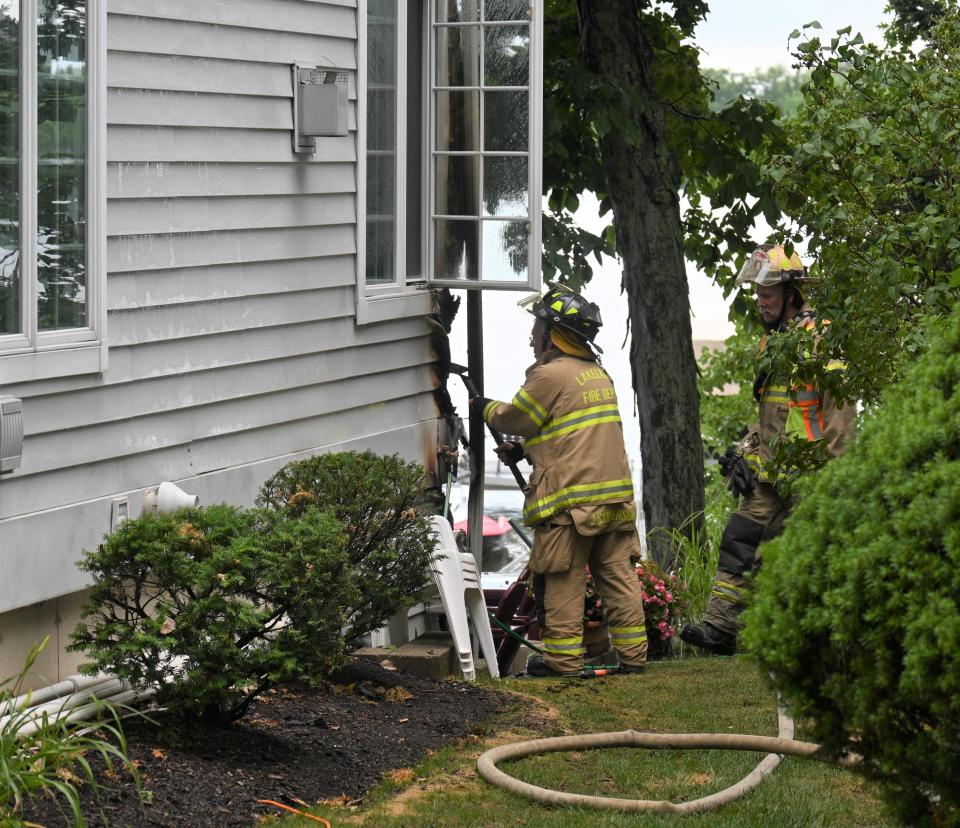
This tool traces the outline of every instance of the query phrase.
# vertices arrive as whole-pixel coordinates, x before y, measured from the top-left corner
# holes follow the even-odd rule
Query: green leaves
[[[91,755],[99,756],[110,773],[121,769],[132,776],[138,795],[142,795],[137,769],[127,757],[125,740],[117,709],[104,702],[95,733],[91,734],[91,723],[87,721],[68,722],[63,718],[45,713],[38,717],[27,708],[12,709],[11,702],[25,692],[27,676],[49,639],[31,647],[20,675],[0,681],[0,824],[12,828],[31,825],[22,819],[22,806],[31,801],[51,797],[61,801],[69,810],[63,812],[64,818],[77,828],[86,824],[81,811],[78,787],[89,784],[96,790],[98,783],[87,758]]]
[[[956,825],[960,820],[960,806],[952,747],[960,736],[960,664],[956,657],[960,628],[960,487],[960,430],[960,311],[955,310],[945,322],[930,323],[926,353],[887,394],[884,405],[869,416],[851,449],[801,486],[801,498],[781,537],[764,547],[764,563],[757,579],[754,604],[746,613],[748,644],[765,668],[770,670],[794,713],[811,714],[816,738],[832,750],[845,750],[854,738],[866,761],[861,769],[888,783],[890,798],[908,824]]]
[[[616,256],[614,225],[609,225],[600,236],[585,230],[575,223],[572,216],[563,209],[553,214],[544,214],[543,219],[544,252],[543,259],[543,276],[548,281],[559,280],[578,290],[591,279],[593,261],[600,263],[603,255]]]
[[[264,484],[258,497],[258,504],[285,515],[297,517],[310,507],[333,515],[343,526],[343,547],[355,586],[352,596],[342,595],[339,606],[344,619],[344,636],[350,641],[378,627],[397,611],[414,603],[430,578],[428,563],[434,547],[422,484],[425,472],[418,464],[406,462],[397,455],[380,456],[370,452],[340,452],[320,455],[287,465]]]
[[[136,684],[156,685],[159,699],[178,713],[224,726],[242,716],[256,696],[280,681],[325,676],[341,662],[347,642],[376,627],[400,609],[415,602],[429,576],[428,562],[434,546],[428,519],[421,515],[423,469],[400,459],[345,451],[284,466],[262,489],[260,510],[221,505],[126,521],[95,550],[86,553],[81,565],[94,579],[83,618],[73,635],[73,650],[86,650],[90,660],[85,670],[112,672]]]
[[[608,136],[638,149],[650,137],[650,119],[666,118],[668,146],[656,148],[664,156],[656,163],[675,169],[691,207],[683,220],[687,230],[685,255],[712,275],[731,268],[729,263],[745,250],[754,218],[763,212],[779,219],[769,185],[762,181],[752,153],[768,139],[779,145],[778,109],[760,101],[738,98],[741,80],[701,73],[697,49],[688,40],[694,24],[708,12],[705,2],[675,2],[673,16],[662,8],[645,7],[638,11],[640,25],[653,53],[650,64],[657,96],[651,99],[640,83],[616,83],[594,72],[580,60],[577,10],[574,0],[547,0],[545,14],[544,189],[551,213],[544,215],[544,277],[581,285],[591,279],[593,264],[602,254],[616,255],[614,232],[608,228],[601,240],[582,230],[570,219],[578,205],[570,197],[590,190],[604,203],[607,184],[601,161],[601,143]],[[759,86],[797,106],[799,80],[781,73],[757,78]],[[711,109],[711,97],[723,103]]]
[[[253,698],[277,681],[325,672],[337,664],[344,650],[338,609],[351,589],[338,521],[313,508],[295,520],[267,512],[222,505],[127,521],[94,552],[87,552],[81,566],[95,577],[82,622],[74,632],[72,649],[87,649],[92,662],[85,669],[113,672],[135,684],[156,685],[159,699],[182,715],[199,717],[216,724],[227,724],[243,715]],[[311,647],[302,646],[302,632],[309,631]]]
[[[865,45],[859,36],[851,38],[849,28],[838,30],[838,42],[825,47],[814,39],[800,45],[799,57],[811,73],[799,116],[785,123],[786,150],[763,153],[760,176],[770,184],[786,217],[778,223],[778,234],[809,237],[808,253],[816,258],[815,271],[823,280],[813,299],[822,317],[835,321],[836,345],[848,358],[847,395],[872,403],[881,399],[884,389],[903,375],[909,343],[927,318],[944,315],[960,298],[951,275],[960,267],[957,238],[960,227],[960,159],[956,129],[960,116],[960,19],[955,11],[939,15],[925,48],[911,51],[892,41],[884,49]]]

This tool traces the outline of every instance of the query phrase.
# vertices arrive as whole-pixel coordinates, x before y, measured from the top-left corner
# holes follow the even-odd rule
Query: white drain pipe
[[[74,675],[62,681],[19,696],[0,706],[0,732],[15,722],[17,736],[27,736],[39,730],[45,722],[62,721],[67,722],[88,720],[102,712],[105,703],[120,705],[151,698],[156,691],[152,688],[134,688],[127,682],[115,676],[102,674],[94,677]]]
[[[36,706],[72,693],[76,693],[115,678],[106,674],[99,674],[95,676],[85,676],[77,674],[69,677],[59,682],[25,693],[5,702],[0,702],[0,721],[9,713],[28,707]]]

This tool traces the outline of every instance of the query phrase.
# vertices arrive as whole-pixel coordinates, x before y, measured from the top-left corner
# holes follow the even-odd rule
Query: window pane
[[[455,279],[477,279],[479,268],[479,221],[464,221],[439,219],[435,221],[435,259],[434,266],[435,274],[438,278]]]
[[[511,156],[503,157],[489,156],[484,158],[484,216],[503,216],[526,217],[528,213],[528,159],[524,156]]]
[[[378,2],[370,2],[368,6],[368,83],[375,85],[387,85],[394,88],[396,80],[396,5],[394,0],[382,0]]]
[[[37,6],[38,66],[38,191],[37,214],[38,322],[40,331],[86,326],[87,322],[86,224],[86,0],[39,0]]]
[[[371,85],[368,89],[367,106],[367,147],[369,151],[394,152],[396,144],[396,91],[392,88],[377,88]]]
[[[407,119],[406,168],[406,277],[420,277],[423,271],[422,233],[423,229],[423,186],[424,140],[423,113],[424,87],[425,78],[423,69],[424,7],[421,2],[409,2],[407,14],[407,75],[406,84],[407,94],[406,115]]]
[[[529,16],[529,4],[528,0],[485,0],[485,20],[527,20]]]
[[[442,215],[465,215],[476,216],[478,212],[479,156],[436,156],[436,213]]]
[[[482,30],[480,26],[467,26],[447,27],[436,28],[436,86],[450,86],[459,87],[480,85],[480,42]]]
[[[483,221],[483,242],[484,279],[496,281],[526,281],[528,277],[528,250],[529,246],[528,221]]]
[[[396,119],[397,57],[396,41],[397,33],[396,3],[392,0],[371,0],[368,4],[368,20],[367,57],[368,67],[366,116],[367,120],[366,173],[366,280],[370,283],[395,281],[396,213],[396,158],[397,142]]]
[[[19,0],[0,0],[0,335],[20,332],[19,200],[20,111],[19,74]]]
[[[368,216],[366,226],[366,279],[367,283],[388,282],[393,282],[395,270],[395,223],[392,217],[378,217]]]
[[[484,27],[485,41],[484,51],[485,85],[490,86],[527,86],[529,82],[529,30],[527,26],[492,26]]]
[[[395,213],[396,192],[395,175],[395,156],[391,154],[368,153],[367,160],[367,184],[366,188],[367,200],[366,210],[369,218],[376,218],[393,217]]]
[[[470,22],[479,20],[479,0],[437,0],[437,22]]]
[[[480,147],[479,126],[480,117],[479,92],[442,92],[436,92],[436,103],[435,120],[436,126],[435,149],[439,151],[478,151]]]
[[[484,100],[485,110],[484,120],[485,130],[484,150],[489,151],[528,151],[529,125],[529,98],[527,92],[486,92]]]

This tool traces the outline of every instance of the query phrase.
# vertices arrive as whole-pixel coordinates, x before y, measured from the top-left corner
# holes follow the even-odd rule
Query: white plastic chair
[[[431,570],[438,588],[465,680],[474,681],[476,676],[467,617],[468,608],[473,621],[474,630],[491,677],[499,678],[496,652],[476,561],[471,554],[461,552],[456,543],[450,524],[440,516],[433,516],[432,522],[437,541],[437,547],[431,563]]]

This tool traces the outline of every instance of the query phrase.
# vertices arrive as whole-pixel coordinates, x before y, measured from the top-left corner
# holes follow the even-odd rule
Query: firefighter
[[[760,371],[754,384],[754,395],[759,405],[759,420],[749,428],[740,448],[729,450],[719,461],[731,492],[740,499],[738,508],[730,517],[721,538],[717,572],[702,623],[684,625],[679,632],[681,639],[713,653],[727,655],[735,653],[740,614],[745,605],[749,580],[760,563],[759,545],[781,533],[791,502],[778,490],[776,469],[771,468],[778,442],[798,438],[823,443],[830,458],[841,454],[854,429],[855,407],[837,405],[830,394],[794,377]],[[759,351],[762,356],[769,334],[799,326],[813,333],[817,328],[817,315],[802,293],[811,281],[796,252],[788,256],[782,246],[763,245],[751,255],[738,275],[737,286],[753,286],[764,331]],[[842,370],[843,361],[831,360],[826,365],[827,370]]]
[[[504,432],[524,438],[522,444],[506,442],[497,450],[504,461],[526,457],[534,467],[525,491],[524,520],[535,529],[529,565],[538,604],[543,608],[542,628],[543,656],[535,655],[528,660],[527,674],[537,676],[579,676],[583,668],[583,615],[587,564],[603,602],[611,643],[617,652],[622,673],[639,672],[646,661],[647,641],[640,586],[630,560],[640,555],[633,490],[614,385],[598,360],[594,339],[602,323],[598,307],[564,286],[551,286],[542,297],[536,293],[519,304],[535,317],[530,341],[536,361],[526,372],[526,381],[509,403],[476,397],[471,403],[482,406],[484,421]]]

